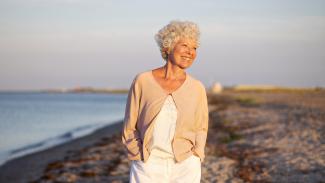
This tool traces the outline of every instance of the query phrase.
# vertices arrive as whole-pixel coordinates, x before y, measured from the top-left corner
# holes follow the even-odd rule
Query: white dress
[[[168,95],[158,115],[153,128],[153,133],[149,147],[150,147],[150,155],[146,163],[139,160],[135,161],[132,161],[131,165],[130,176],[130,183],[156,183],[160,182],[162,183],[177,182],[196,183],[200,182],[201,174],[201,165],[200,158],[193,155],[182,162],[176,163],[173,152],[172,145],[172,141],[174,136],[176,124],[177,116],[177,109],[173,99],[171,95]]]

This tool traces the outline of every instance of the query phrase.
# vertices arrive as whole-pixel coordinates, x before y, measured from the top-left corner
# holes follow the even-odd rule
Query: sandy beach
[[[218,94],[208,93],[210,117],[209,122],[209,130],[206,151],[206,158],[202,166],[202,182],[230,182],[234,183],[255,182],[269,182],[280,183],[284,182],[313,183],[325,182],[325,90],[314,90],[236,91],[231,90]],[[120,131],[122,127],[122,122],[101,129],[89,135],[55,147],[10,161],[0,167],[0,182],[12,183],[29,182],[39,183],[62,182],[128,182],[129,163],[120,140]]]

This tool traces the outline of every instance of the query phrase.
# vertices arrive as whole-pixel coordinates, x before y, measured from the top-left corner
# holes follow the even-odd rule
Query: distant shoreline
[[[106,90],[69,90],[65,91],[57,90],[0,90],[0,93],[52,93],[59,94],[74,93],[78,94],[80,93],[84,93],[89,94],[87,93],[102,94],[127,94],[128,92],[128,90],[124,89],[120,89],[108,90],[104,89]]]
[[[77,88],[65,89],[46,89],[24,90],[0,90],[0,93],[60,93],[64,94],[67,93],[77,93],[77,94],[81,93],[108,94],[126,94],[128,93],[128,89],[110,89],[104,88],[82,87],[75,87]],[[228,86],[224,86],[223,88],[224,90],[247,91],[300,91],[314,91],[325,90],[325,87],[318,86],[312,87],[289,87],[285,86],[267,85],[252,85],[238,84],[240,85]]]
[[[50,93],[113,93],[115,94],[126,93],[129,91],[126,89],[103,89],[99,88],[85,87],[79,87],[81,88],[65,89],[50,89],[40,90],[41,92]]]

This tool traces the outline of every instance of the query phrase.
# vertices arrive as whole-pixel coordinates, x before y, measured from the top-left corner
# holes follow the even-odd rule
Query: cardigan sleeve
[[[127,152],[128,159],[131,160],[140,160],[142,159],[142,155],[141,150],[142,144],[140,136],[138,130],[136,129],[137,119],[138,119],[140,94],[139,95],[140,89],[139,84],[137,81],[137,76],[133,81],[129,90],[125,110],[124,122],[122,134],[122,142],[126,148]]]
[[[202,163],[206,155],[205,154],[204,150],[206,143],[208,127],[209,115],[207,98],[206,91],[204,87],[204,86],[201,87],[204,88],[200,91],[202,91],[199,104],[198,111],[198,118],[197,116],[198,122],[198,127],[196,133],[195,145],[194,149],[194,153],[198,155],[200,158]]]

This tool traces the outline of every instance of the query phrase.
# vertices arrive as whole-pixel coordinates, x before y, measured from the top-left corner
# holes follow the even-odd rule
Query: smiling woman
[[[173,21],[159,31],[155,37],[161,52],[162,57],[166,62],[164,66],[148,71],[140,73],[135,77],[129,91],[125,112],[124,125],[122,136],[122,141],[126,148],[129,160],[131,159],[130,182],[195,182],[200,182],[201,176],[201,163],[204,159],[204,150],[207,136],[208,122],[208,109],[206,92],[204,86],[201,82],[184,71],[191,66],[196,57],[196,50],[200,33],[198,27],[195,23],[186,21]]]
[[[160,49],[162,57],[167,61],[168,59],[168,55],[175,46],[180,39],[186,40],[191,42],[191,46],[192,46],[196,49],[199,45],[199,40],[200,32],[198,27],[195,23],[189,22],[184,22],[180,23],[179,21],[171,21],[168,25],[163,28],[156,34],[155,39]]]

